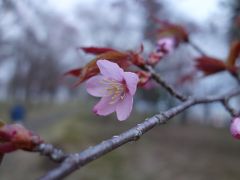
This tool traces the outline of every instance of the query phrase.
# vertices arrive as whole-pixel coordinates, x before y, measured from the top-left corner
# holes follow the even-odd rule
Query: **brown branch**
[[[203,56],[207,56],[205,52],[197,45],[192,41],[190,40],[188,41],[189,45],[190,45],[200,54]]]
[[[38,152],[42,155],[49,157],[52,161],[57,162],[61,162],[65,160],[68,156],[68,155],[64,153],[61,149],[56,148],[51,144],[43,144],[45,143],[41,144],[37,147],[35,147],[37,148],[33,151]]]
[[[163,87],[172,95],[178,99],[182,101],[186,101],[187,99],[188,98],[178,92],[170,86],[167,84],[168,83],[164,81],[158,74],[151,66],[146,65],[142,68],[145,70],[149,72],[154,80]]]
[[[89,147],[89,148],[79,153],[69,155],[58,167],[50,171],[44,176],[39,179],[42,180],[57,180],[61,179],[65,177],[74,171],[81,168],[81,167],[98,158],[129,142],[138,140],[141,136],[154,127],[159,124],[163,124],[181,112],[190,107],[197,104],[216,102],[221,102],[225,99],[229,99],[234,96],[240,95],[240,89],[238,88],[233,90],[227,94],[216,96],[212,96],[200,98],[190,98],[184,102],[179,105],[168,110],[162,113],[156,115],[148,119],[127,131],[124,132],[118,136],[114,136],[110,139],[104,141],[97,145],[93,147]]]
[[[236,81],[240,86],[240,80],[237,74],[231,73],[233,72],[228,71],[232,77],[233,77]]]
[[[229,99],[224,99],[222,102],[222,104],[225,108],[230,114],[232,117],[236,117],[240,115],[239,114],[236,110],[235,112],[235,109],[231,107],[229,103]]]

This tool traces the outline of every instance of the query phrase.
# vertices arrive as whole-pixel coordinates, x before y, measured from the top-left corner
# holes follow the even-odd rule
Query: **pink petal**
[[[97,66],[99,67],[101,74],[112,79],[114,79],[118,81],[122,81],[123,77],[123,71],[118,65],[118,64],[111,62],[107,60],[98,60],[97,62]]]
[[[86,89],[89,94],[93,96],[98,97],[108,96],[110,95],[107,89],[108,86],[102,82],[104,78],[102,75],[99,75],[92,77],[88,80],[87,79],[86,85]]]
[[[130,72],[124,72],[123,76],[124,75],[125,82],[126,80],[127,87],[129,91],[132,96],[135,94],[137,86],[139,79],[137,75],[137,74]]]
[[[111,96],[106,97],[101,98],[101,100],[94,106],[93,111],[98,115],[100,115],[105,116],[110,114],[116,110],[116,105],[118,104],[114,103],[116,104],[111,104],[112,101]]]
[[[129,93],[127,93],[124,98],[123,100],[119,100],[119,102],[117,104],[116,111],[118,120],[121,121],[126,120],[129,116],[132,110],[133,100],[133,96]]]

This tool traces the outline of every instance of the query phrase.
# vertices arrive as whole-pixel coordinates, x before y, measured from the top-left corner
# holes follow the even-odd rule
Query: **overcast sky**
[[[176,0],[164,0],[167,5],[168,9],[169,8],[176,12],[175,13],[180,15],[183,16],[185,15],[191,19],[195,21],[203,23],[204,21],[208,20],[211,15],[219,11],[218,5],[221,0],[180,0],[182,1]],[[64,13],[68,14],[72,12],[76,6],[80,4],[84,6],[94,7],[94,3],[95,4],[100,0],[52,0],[48,0],[49,5],[53,6],[60,11]],[[111,2],[115,2],[117,0],[108,0],[104,3],[108,2],[111,3]]]
[[[165,7],[167,11],[171,12],[173,17],[181,18],[181,20],[186,19],[186,21],[192,22],[196,24],[200,27],[205,25],[206,23],[211,21],[220,29],[228,29],[226,28],[222,28],[223,24],[227,22],[226,16],[227,12],[220,10],[218,5],[221,0],[165,0]],[[42,5],[42,7],[48,8],[59,13],[64,15],[65,19],[74,22],[74,11],[76,7],[83,7],[87,9],[95,11],[99,10],[97,5],[104,2],[104,7],[107,9],[112,7],[105,5],[106,4],[118,1],[116,0],[108,0],[104,1],[94,0],[46,0]],[[195,35],[192,37],[195,42],[201,46],[201,48],[211,55],[221,58],[225,57],[227,53],[226,37],[220,34],[208,34],[210,35],[204,34],[204,35],[200,33]],[[0,79],[8,79],[9,65],[8,68],[1,67],[2,71],[0,73]],[[221,21],[214,21],[218,15]],[[107,12],[115,13],[116,12],[108,9]],[[108,18],[113,16],[113,14],[110,16],[109,14]],[[137,13],[134,10],[133,13]]]
[[[167,5],[167,7],[171,8],[175,13],[181,16],[185,16],[192,20],[196,22],[203,23],[209,19],[215,13],[219,11],[219,9],[218,5],[220,1],[220,0],[177,0],[165,0]]]
[[[224,57],[227,55],[227,51],[226,36],[224,36],[225,30],[228,28],[225,28],[226,24],[228,20],[228,11],[220,9],[219,3],[224,0],[162,0],[165,5],[165,9],[172,14],[173,17],[180,18],[187,21],[197,25],[199,29],[204,28],[204,26],[210,22],[213,24],[218,31],[218,33],[212,34],[206,34],[206,32],[196,34],[192,37],[194,41],[200,45],[203,49],[209,53],[214,56],[220,57]],[[81,6],[85,8],[96,10],[96,6],[101,1],[97,0],[47,0],[48,4],[53,7],[57,11],[66,14],[66,16],[69,16],[69,19],[73,19],[74,17],[73,13],[75,8]],[[115,2],[118,0],[105,0],[104,4]],[[111,7],[110,6],[106,7],[106,9]],[[215,20],[218,19],[218,21]]]

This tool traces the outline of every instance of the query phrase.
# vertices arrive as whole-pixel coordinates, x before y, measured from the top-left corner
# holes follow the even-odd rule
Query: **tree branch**
[[[149,71],[147,72],[151,73],[152,78],[159,84],[165,88],[169,93],[178,99],[182,101],[186,101],[187,99],[188,98],[178,92],[170,86],[167,84],[168,83],[164,81],[152,67],[148,65],[145,65],[143,68],[143,69]]]
[[[43,144],[45,143],[41,144],[37,147],[35,147],[37,148],[33,151],[38,152],[42,155],[49,157],[52,161],[61,163],[64,159],[68,157],[68,155],[64,153],[61,149],[56,148],[51,144]]]
[[[230,114],[232,117],[235,117],[239,115],[239,113],[235,111],[235,109],[230,106],[229,103],[229,99],[227,99],[225,98],[222,102],[222,103],[225,108]]]
[[[190,40],[188,41],[189,45],[190,45],[200,54],[203,56],[207,56],[205,52],[197,45],[192,41]]]
[[[159,124],[163,124],[181,112],[190,107],[194,105],[199,104],[217,102],[221,102],[225,99],[229,99],[234,96],[240,95],[240,89],[236,88],[227,94],[216,96],[212,96],[200,98],[190,98],[177,106],[170,109],[162,113],[160,113],[147,119],[143,122],[117,136],[114,136],[110,139],[103,141],[99,144],[93,147],[90,147],[83,151],[79,153],[74,154],[70,154],[58,167],[50,171],[44,176],[39,179],[41,180],[57,180],[61,179],[65,177],[74,171],[81,168],[81,167],[98,158],[129,142],[138,140],[141,136],[154,127]]]

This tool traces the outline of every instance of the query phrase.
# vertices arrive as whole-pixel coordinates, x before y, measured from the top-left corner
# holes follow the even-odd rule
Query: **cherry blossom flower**
[[[230,126],[230,131],[232,136],[237,139],[240,139],[240,117],[237,117],[233,119]]]
[[[97,97],[102,97],[100,101],[94,106],[93,111],[98,115],[106,116],[116,111],[117,116],[118,120],[122,121],[127,119],[131,113],[133,102],[133,97],[136,91],[137,85],[139,80],[138,76],[134,73],[130,72],[124,72],[122,68],[120,68],[118,64],[111,62],[107,60],[98,60],[97,65],[100,70],[100,74],[90,78],[86,83],[87,92],[91,95]]]

